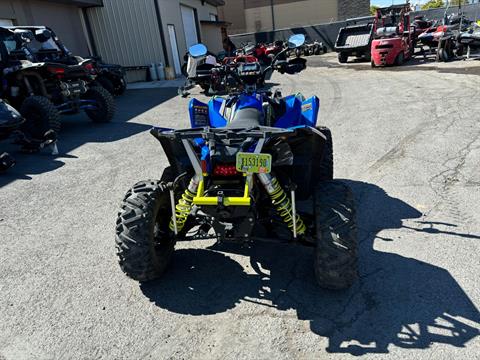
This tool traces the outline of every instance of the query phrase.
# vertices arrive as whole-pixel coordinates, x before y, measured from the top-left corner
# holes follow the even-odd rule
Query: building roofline
[[[201,0],[202,2],[206,2],[210,4],[210,5],[217,6],[221,6],[225,5],[225,1],[223,0]]]
[[[41,0],[47,2],[64,4],[73,5],[80,7],[100,7],[104,6],[103,1],[104,0]]]

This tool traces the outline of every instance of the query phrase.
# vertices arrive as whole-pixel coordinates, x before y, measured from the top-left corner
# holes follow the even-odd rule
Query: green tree
[[[370,11],[371,15],[375,16],[376,14],[376,12],[379,7],[380,6],[372,5],[370,7]]]
[[[439,8],[445,7],[445,4],[443,0],[430,0],[422,6],[422,10],[426,10],[430,9]]]

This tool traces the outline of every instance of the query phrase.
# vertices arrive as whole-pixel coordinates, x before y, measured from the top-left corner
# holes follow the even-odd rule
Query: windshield
[[[53,39],[49,38],[47,41],[41,42],[35,39],[30,42],[26,43],[25,45],[33,54],[44,51],[56,51],[60,52],[61,51]]]
[[[3,42],[8,54],[9,54],[13,51],[22,49],[19,43],[15,38],[15,36],[10,32],[1,32],[0,35],[0,41]]]

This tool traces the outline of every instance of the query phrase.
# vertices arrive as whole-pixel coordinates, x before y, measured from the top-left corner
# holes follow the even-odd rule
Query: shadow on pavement
[[[360,252],[360,280],[349,290],[342,292],[333,292],[320,289],[316,285],[312,267],[313,260],[312,249],[292,245],[256,244],[250,249],[230,246],[214,246],[207,250],[194,249],[180,250],[176,252],[173,266],[160,281],[148,283],[141,286],[142,291],[158,306],[176,313],[196,315],[208,315],[223,312],[234,307],[243,300],[279,310],[295,309],[300,320],[310,321],[311,331],[329,339],[328,352],[358,355],[369,353],[388,353],[388,347],[392,345],[403,348],[424,349],[435,343],[443,343],[462,348],[470,340],[479,335],[480,314],[467,295],[447,270],[424,262],[394,254],[373,250],[373,242],[381,230],[403,228],[402,220],[420,218],[422,214],[405,202],[387,195],[381,188],[368,183],[348,181],[355,193],[358,201]],[[250,256],[251,266],[255,271],[254,275],[247,274],[240,265],[222,253],[231,252]],[[430,233],[433,226],[442,224],[428,223],[425,233]],[[451,231],[444,233],[468,238],[472,237]]]
[[[128,91],[124,96],[116,98],[117,112],[112,122],[104,124],[93,124],[85,114],[62,117],[62,129],[59,135],[58,147],[61,155],[53,156],[45,149],[40,153],[27,155],[19,152],[19,147],[6,142],[0,142],[0,153],[6,151],[16,158],[17,165],[4,174],[0,175],[0,188],[16,180],[31,180],[32,176],[55,170],[64,165],[63,158],[73,157],[65,154],[87,143],[104,143],[117,141],[150,129],[151,126],[128,121],[178,95],[176,88],[163,88],[158,89],[138,90]]]

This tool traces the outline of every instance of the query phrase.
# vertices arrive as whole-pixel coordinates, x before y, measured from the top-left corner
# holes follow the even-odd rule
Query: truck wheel
[[[113,84],[111,80],[104,76],[103,76],[96,78],[96,82],[106,90],[112,95],[115,95],[115,87]]]
[[[106,90],[101,87],[91,87],[84,96],[84,98],[90,100],[95,100],[97,108],[93,110],[89,109],[85,111],[88,117],[93,121],[99,123],[104,123],[109,122],[113,119],[115,112],[115,104],[113,96]]]
[[[339,53],[338,55],[338,59],[339,63],[347,63],[348,59],[348,55],[344,53]]]
[[[165,271],[170,263],[174,251],[175,239],[169,229],[169,223],[172,215],[168,190],[158,181],[149,180],[140,182],[127,192],[118,215],[116,225],[116,245],[119,264],[123,272],[132,279],[143,282],[159,278]]]
[[[314,159],[315,164],[320,164],[317,171],[315,175],[316,182],[321,181],[325,181],[332,180],[334,175],[334,164],[333,143],[331,131],[328,127],[318,127],[317,128],[322,134],[326,136],[327,140],[325,147],[322,158]]]
[[[22,132],[29,138],[33,140],[43,140],[44,135],[50,130],[54,130],[57,134],[61,129],[60,114],[52,102],[48,98],[41,96],[30,96],[24,100],[20,109],[20,112],[26,121],[22,126]]]
[[[339,181],[328,181],[319,183],[315,189],[315,214],[317,241],[314,260],[314,266],[317,282],[321,287],[334,290],[346,289],[354,283],[358,276],[357,234],[356,223],[356,214],[353,194],[349,187]]]

